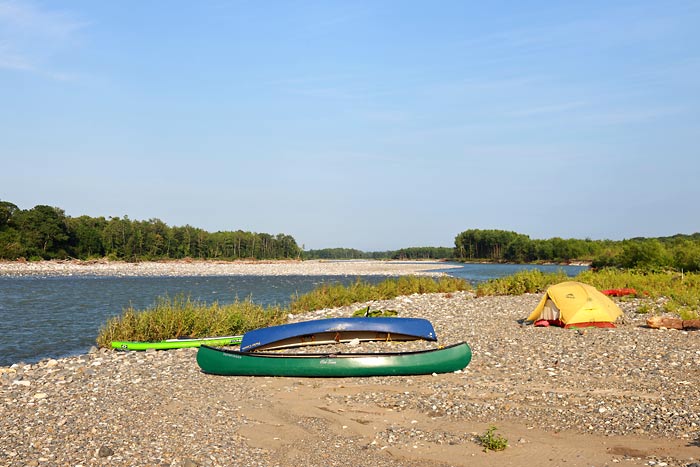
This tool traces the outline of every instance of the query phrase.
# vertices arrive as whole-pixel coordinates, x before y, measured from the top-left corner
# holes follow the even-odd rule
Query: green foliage
[[[700,271],[700,234],[684,235],[679,234],[672,237],[650,238],[637,238],[620,241],[603,240],[599,241],[574,239],[553,238],[544,240],[532,240],[528,236],[508,231],[471,229],[458,234],[455,240],[455,257],[462,261],[490,261],[524,263],[590,261],[595,268],[614,267],[656,270],[671,268],[681,271]]]
[[[502,451],[506,449],[508,445],[508,440],[500,435],[495,433],[497,429],[495,425],[491,425],[484,434],[475,436],[477,440],[484,448],[484,452],[493,451]]]
[[[346,248],[328,248],[324,249],[308,250],[303,252],[303,257],[305,260],[342,259],[372,259],[370,254],[356,249]]]
[[[519,295],[525,293],[538,293],[543,292],[551,285],[571,279],[561,270],[556,273],[544,273],[539,270],[535,269],[520,271],[512,275],[487,281],[478,285],[476,292],[477,296],[498,295]]]
[[[637,297],[646,300],[638,306],[637,312],[642,313],[655,313],[664,312],[677,314],[683,319],[695,319],[700,318],[700,273],[682,273],[671,271],[650,271],[646,269],[639,269],[623,270],[612,268],[608,268],[595,271],[591,270],[582,272],[575,279],[589,284],[601,290],[624,288],[634,288],[637,292]]]
[[[400,249],[391,253],[390,258],[398,260],[427,260],[450,259],[454,257],[454,249],[445,247],[412,247]]]
[[[340,260],[365,259],[385,259],[408,260],[426,260],[449,259],[454,258],[454,249],[449,247],[410,247],[392,251],[364,252],[356,249],[344,248],[332,248],[303,251],[303,258],[307,260],[314,259],[336,259]]]
[[[21,210],[11,203],[0,201],[0,259],[17,259],[21,257],[41,259],[68,258],[87,259],[105,257],[116,260],[138,261],[143,260],[195,258],[208,259],[283,259],[300,258],[301,250],[292,236],[281,234],[275,235],[239,231],[210,233],[188,225],[181,227],[170,227],[158,219],[135,221],[125,217],[95,218],[87,216],[71,218],[58,208],[47,206],[37,206],[28,210]]]
[[[394,310],[380,310],[374,309],[370,310],[370,306],[356,310],[352,315],[354,317],[393,317],[398,315],[398,312]]]
[[[638,313],[649,313],[664,312],[677,314],[684,319],[695,319],[700,317],[700,273],[679,273],[671,271],[654,272],[642,269],[628,270],[607,268],[599,270],[587,270],[577,275],[573,280],[588,284],[600,290],[630,288],[637,290],[637,297],[646,300],[638,306]],[[562,272],[554,273],[543,273],[537,269],[528,271],[521,271],[513,275],[497,279],[492,279],[477,286],[476,296],[497,295],[518,295],[524,293],[542,293],[551,285],[571,279]]]
[[[403,277],[387,279],[376,285],[372,285],[358,278],[354,283],[347,286],[339,284],[324,284],[313,291],[305,295],[293,297],[290,306],[290,312],[296,313],[327,308],[331,308],[350,305],[354,303],[378,300],[391,299],[401,295],[408,295],[416,293],[444,293],[471,289],[470,285],[464,280],[446,276],[435,279],[427,276],[401,276]]]
[[[253,303],[249,300],[235,302],[228,305],[220,305],[216,302],[208,305],[192,300],[188,297],[180,295],[173,298],[165,297],[159,298],[154,306],[143,311],[138,311],[131,307],[124,310],[122,315],[112,318],[100,329],[97,339],[97,344],[102,347],[109,347],[111,342],[116,340],[139,341],[158,341],[172,338],[220,336],[241,334],[247,331],[261,327],[283,323],[287,314],[279,307],[262,307]]]
[[[9,228],[18,232],[23,256],[38,257],[46,259],[59,258],[65,258],[69,237],[65,214],[61,209],[42,205],[26,211],[19,210],[14,212],[7,222]]]

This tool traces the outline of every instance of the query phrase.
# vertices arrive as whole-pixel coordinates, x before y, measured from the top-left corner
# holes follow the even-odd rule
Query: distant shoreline
[[[423,275],[440,276],[445,274],[435,270],[456,267],[439,261],[413,260],[409,261],[395,260],[278,260],[264,261],[248,260],[226,261],[198,260],[177,260],[146,262],[131,262],[100,260],[91,261],[69,260],[54,260],[33,262],[17,261],[0,261],[0,276],[107,276],[130,277],[169,276],[225,276],[248,275],[274,276],[281,275],[386,275],[390,276],[411,275]]]

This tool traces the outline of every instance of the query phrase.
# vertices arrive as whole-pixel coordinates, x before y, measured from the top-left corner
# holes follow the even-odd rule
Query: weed
[[[484,452],[493,451],[500,451],[505,450],[508,445],[507,439],[498,434],[495,433],[497,429],[495,425],[491,425],[486,431],[483,435],[477,435],[476,438],[479,442],[484,448]]]
[[[398,312],[395,310],[370,310],[370,306],[365,307],[354,311],[352,317],[394,317],[398,315]]]

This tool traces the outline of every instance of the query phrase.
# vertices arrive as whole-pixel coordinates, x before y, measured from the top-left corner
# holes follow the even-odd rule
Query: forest
[[[675,269],[681,271],[700,271],[700,232],[690,235],[678,234],[670,237],[648,238],[639,237],[617,241],[610,240],[572,239],[564,239],[556,237],[548,239],[531,239],[526,235],[510,231],[473,229],[459,233],[455,239],[455,258],[461,261],[484,261],[522,263],[532,263],[553,262],[557,263],[590,262],[594,268],[613,267],[650,270]]]
[[[22,258],[31,260],[72,258],[84,260],[98,258],[130,261],[191,258],[228,260],[245,258],[264,259],[280,259],[299,258],[302,253],[294,238],[288,235],[245,232],[240,230],[210,233],[202,229],[187,225],[183,227],[170,227],[160,220],[152,219],[145,221],[132,220],[127,217],[70,217],[60,208],[42,205],[24,211],[11,203],[0,200],[0,258],[12,260]]]
[[[13,260],[22,258],[30,260],[71,258],[83,260],[104,258],[129,261],[190,258],[230,260],[241,259],[388,259],[411,260],[450,260],[468,262],[555,263],[587,262],[596,268],[613,267],[652,270],[674,269],[680,271],[700,271],[700,233],[686,234],[655,238],[636,238],[621,240],[564,239],[556,237],[548,239],[532,239],[527,235],[510,231],[470,229],[456,235],[453,247],[411,247],[388,251],[366,252],[350,248],[332,248],[303,251],[291,235],[246,232],[241,230],[210,232],[189,225],[172,227],[157,219],[143,221],[120,217],[67,216],[62,209],[45,205],[23,210],[12,203],[0,200],[0,259]]]

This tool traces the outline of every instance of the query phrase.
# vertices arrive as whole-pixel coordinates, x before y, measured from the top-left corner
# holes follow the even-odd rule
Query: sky
[[[68,216],[124,217],[136,220],[159,219],[171,226],[191,225],[211,232],[240,230],[293,236],[304,250],[338,247],[380,251],[419,246],[453,246],[456,235],[468,229],[508,229],[541,240],[555,237],[621,240],[634,237],[654,237],[700,232],[700,1],[411,1],[358,0],[218,1],[68,1],[0,0],[0,198],[26,210],[40,204],[60,207]]]

